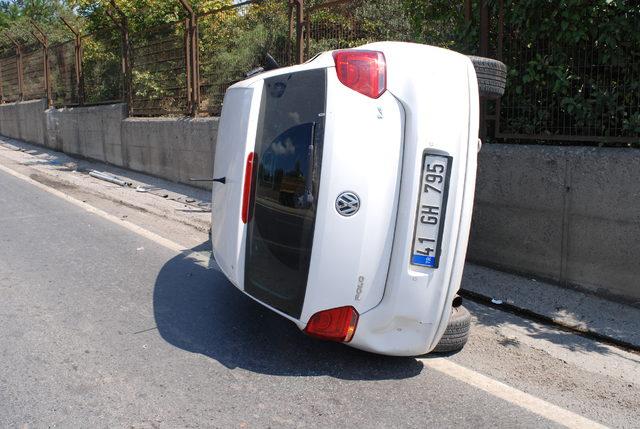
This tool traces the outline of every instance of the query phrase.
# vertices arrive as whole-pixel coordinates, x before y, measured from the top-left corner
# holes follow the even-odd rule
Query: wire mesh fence
[[[48,47],[49,84],[45,78],[44,51],[41,45],[27,43],[19,49],[8,43],[0,47],[0,97],[6,102],[51,96],[50,103],[57,107],[127,101],[130,114],[140,116],[179,115],[220,115],[225,89],[246,76],[247,72],[265,64],[265,55],[270,53],[281,66],[291,65],[327,50],[348,48],[379,40],[416,41],[425,40],[425,28],[416,32],[402,0],[307,0],[301,13],[293,0],[249,0],[132,33],[114,21],[112,26]],[[640,59],[637,47],[629,43],[607,46],[598,35],[571,45],[562,45],[557,38],[531,35],[500,15],[498,26],[490,31],[501,36],[495,52],[509,67],[507,92],[498,104],[489,106],[486,117],[494,136],[521,139],[594,141],[637,141],[640,136]],[[443,33],[449,39],[450,29]]]
[[[305,25],[305,55],[309,58],[321,52],[328,50],[349,48],[372,42],[384,40],[403,41],[413,41],[414,37],[411,30],[409,19],[401,2],[377,0],[372,1],[362,0],[334,0],[327,2],[319,2],[309,7],[306,12]]]
[[[220,114],[224,93],[230,85],[244,78],[246,73],[260,66],[266,54],[271,55],[281,65],[285,66],[294,63],[291,53],[292,39],[289,20],[290,10],[287,2],[279,0],[268,0],[264,1],[246,2],[208,13],[198,19],[198,38],[200,93],[199,112],[214,115]]]
[[[509,68],[509,85],[499,105],[497,135],[503,137],[546,140],[611,141],[621,142],[638,140],[640,133],[640,59],[633,55],[631,45],[623,43],[616,47],[613,53],[598,47],[598,37],[583,41],[571,47],[560,46],[546,38],[533,40],[523,38],[518,28],[505,28],[502,58]]]
[[[76,45],[73,40],[54,45],[49,47],[49,56],[52,96],[52,102],[54,106],[66,106],[79,104],[79,81],[78,70],[76,69],[75,54]]]
[[[46,94],[46,89],[44,67],[44,52],[42,48],[36,45],[27,47],[22,55],[23,79],[23,97],[27,99],[43,98]]]
[[[306,21],[305,48],[306,57],[312,57],[318,53],[332,49],[341,49],[359,45],[361,41],[366,40],[366,34],[363,30],[361,25],[354,15],[354,11],[349,7],[352,3],[340,5],[332,8],[324,7],[318,7],[308,12]]]
[[[144,32],[131,35],[130,39],[132,60],[132,114],[140,116],[183,115],[188,113],[188,93],[186,51],[186,30],[187,24],[184,20],[144,30]]]
[[[107,29],[98,33],[85,35],[81,38],[82,48],[82,77],[84,89],[84,104],[97,104],[115,102],[120,102],[124,100],[124,94],[122,62],[123,48],[119,32],[114,29]]]
[[[19,100],[20,96],[18,66],[19,57],[16,55],[12,56],[6,57],[0,59],[0,76],[2,80],[1,85],[2,93],[2,100],[6,102],[13,102]]]

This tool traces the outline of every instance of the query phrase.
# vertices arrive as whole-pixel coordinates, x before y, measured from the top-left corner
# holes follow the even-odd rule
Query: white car
[[[212,208],[212,247],[216,262],[232,284],[257,301],[290,320],[309,335],[377,353],[404,356],[425,354],[441,344],[440,351],[461,348],[468,335],[468,314],[454,299],[460,286],[472,212],[478,147],[479,105],[478,81],[472,60],[464,55],[431,46],[396,42],[379,42],[352,49],[322,53],[304,64],[260,73],[230,87],[225,94],[215,154]],[[485,65],[488,92],[505,83],[501,63],[479,58],[476,63]],[[451,333],[441,341],[449,323]]]

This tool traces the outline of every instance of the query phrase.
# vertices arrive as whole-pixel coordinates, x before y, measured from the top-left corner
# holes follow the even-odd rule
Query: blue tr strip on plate
[[[419,255],[413,255],[412,258],[412,264],[425,266],[430,267],[434,267],[435,265],[435,257],[431,256]]]

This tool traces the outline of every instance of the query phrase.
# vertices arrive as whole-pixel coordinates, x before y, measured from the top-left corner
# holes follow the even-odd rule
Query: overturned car
[[[294,322],[302,330],[312,336],[387,355],[414,355],[462,348],[468,336],[469,315],[457,299],[466,252],[473,202],[478,147],[479,93],[493,98],[502,94],[507,69],[498,61],[471,57],[431,46],[396,42],[378,42],[356,48],[322,53],[305,64],[258,73],[230,87],[225,94],[215,154],[212,208],[212,244],[215,260],[232,284],[257,301]]]

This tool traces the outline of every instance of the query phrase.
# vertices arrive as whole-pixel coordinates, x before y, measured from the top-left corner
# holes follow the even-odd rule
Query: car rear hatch
[[[378,304],[383,296],[392,246],[399,190],[402,155],[403,113],[400,103],[387,91],[376,99],[356,92],[339,81],[331,54],[325,54],[308,65],[273,72],[245,82],[243,88],[234,87],[226,94],[213,175],[226,177],[226,185],[214,184],[212,223],[214,254],[221,268],[235,285],[257,300],[294,320],[303,328],[312,315],[319,311],[342,306],[352,306],[359,312],[364,312]],[[344,192],[357,196],[358,208],[352,213],[340,214],[336,208],[337,201]],[[239,196],[249,190],[246,223],[242,222],[242,205]],[[250,180],[244,180],[245,166],[252,165]],[[232,91],[244,91],[240,96]]]
[[[323,310],[352,305],[360,315],[376,306],[384,294],[393,242],[400,184],[403,147],[404,114],[401,104],[388,90],[376,98],[362,94],[341,82],[334,66],[327,69],[327,107],[318,211],[306,297],[301,320],[306,322],[313,315]],[[357,195],[359,207],[356,213],[339,211],[341,196]]]
[[[459,287],[464,263],[470,224],[475,181],[478,121],[478,101],[476,77],[471,62],[465,56],[446,50],[422,45],[382,42],[366,45],[361,48],[384,51],[387,59],[389,74],[388,89],[402,104],[405,112],[402,172],[402,182],[399,197],[393,250],[383,301],[374,309],[361,316],[351,344],[362,349],[401,355],[425,353],[433,348],[446,326],[453,298]]]
[[[388,93],[375,100],[348,88],[338,80],[334,67],[324,67],[269,77],[264,80],[255,144],[255,159],[246,245],[244,291],[260,301],[305,324],[313,314],[323,310],[352,305],[360,313],[377,305],[383,295],[391,251],[399,186],[402,145],[402,111],[399,103]],[[358,198],[359,207],[351,213],[338,213],[336,203],[345,192]]]

